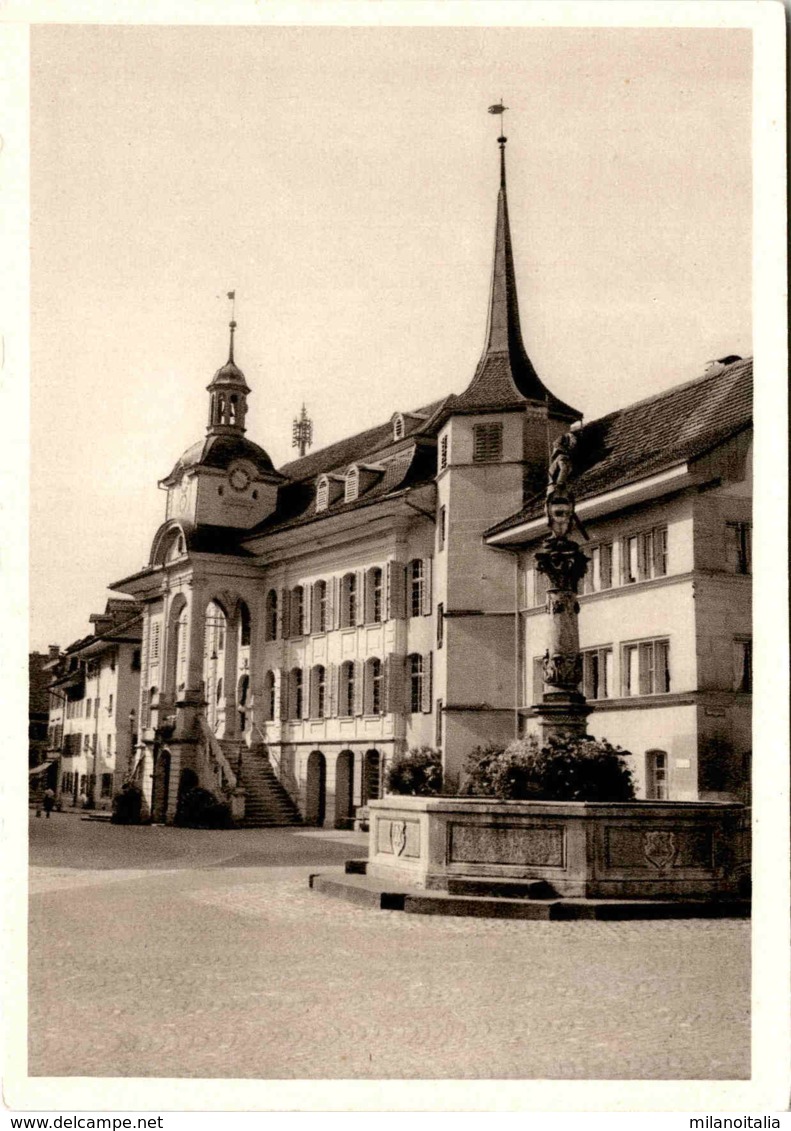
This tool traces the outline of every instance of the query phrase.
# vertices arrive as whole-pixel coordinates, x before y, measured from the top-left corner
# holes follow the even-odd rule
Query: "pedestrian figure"
[[[44,792],[43,797],[43,804],[47,819],[49,819],[55,802],[55,793],[51,788],[47,788]]]

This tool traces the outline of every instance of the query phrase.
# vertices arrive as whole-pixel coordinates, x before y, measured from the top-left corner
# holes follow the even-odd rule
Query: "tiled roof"
[[[203,466],[221,469],[226,469],[234,459],[243,459],[252,462],[258,470],[271,475],[274,471],[272,461],[266,452],[258,445],[242,436],[230,435],[212,435],[199,441],[184,452],[168,475],[162,482],[167,484],[177,481],[185,470],[195,466]]]
[[[581,428],[574,456],[575,491],[578,501],[627,484],[681,462],[698,457],[750,425],[752,421],[752,358],[738,360],[721,369],[593,421]],[[534,497],[518,512],[489,529],[487,535],[496,534],[543,514],[544,493]]]

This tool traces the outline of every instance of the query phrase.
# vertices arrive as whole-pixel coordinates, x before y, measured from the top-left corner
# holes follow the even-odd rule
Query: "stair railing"
[[[201,733],[204,740],[204,750],[209,768],[218,777],[220,786],[224,791],[231,792],[237,787],[237,777],[227,759],[219,741],[209,725],[205,715],[201,714],[198,718]]]

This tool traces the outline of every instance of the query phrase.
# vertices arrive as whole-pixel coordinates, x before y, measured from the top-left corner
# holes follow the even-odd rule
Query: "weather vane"
[[[504,104],[504,100],[501,98],[500,102],[492,105],[488,107],[488,113],[502,117],[502,116],[508,108]],[[503,146],[507,140],[503,134],[503,124],[501,121],[501,134],[497,139],[501,146]]]

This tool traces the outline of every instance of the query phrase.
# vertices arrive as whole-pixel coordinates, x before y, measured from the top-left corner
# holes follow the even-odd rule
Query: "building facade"
[[[83,797],[91,808],[110,809],[113,797],[130,772],[137,738],[137,714],[140,680],[141,610],[134,602],[111,597],[103,614],[92,614],[90,620],[94,625],[94,633],[73,643],[62,653],[50,659],[49,756],[58,763],[56,792],[64,805],[79,806]]]
[[[412,410],[398,405],[385,423],[275,469],[267,453],[244,435],[249,385],[234,359],[235,322],[231,323],[229,358],[210,382],[207,432],[159,483],[167,492],[165,520],[155,535],[147,568],[112,585],[143,606],[139,741],[133,767],[155,819],[172,820],[180,793],[195,783],[245,797],[249,821],[279,790],[307,823],[345,825],[367,800],[380,794],[387,762],[414,746],[441,750],[447,786],[459,781],[467,753],[490,742],[506,743],[528,727],[536,658],[544,651],[541,599],[533,578],[532,551],[545,532],[540,515],[549,453],[556,439],[580,423],[581,413],[556,398],[537,375],[522,341],[510,231],[502,137],[493,265],[485,347],[465,391]],[[702,391],[686,401],[655,399],[669,417],[687,412],[686,481],[676,480],[678,419],[652,440],[658,468],[636,450],[644,425],[628,409],[580,430],[580,517],[589,522],[593,561],[580,607],[594,730],[627,747],[666,753],[637,779],[640,791],[680,796],[724,795],[738,785],[750,691],[725,687],[725,653],[732,644],[746,666],[750,611],[747,575],[723,571],[717,558],[720,518],[743,531],[749,524],[748,424],[728,418],[714,435],[706,413],[710,398],[746,377],[750,365],[739,362],[688,386]],[[607,460],[628,471],[627,482],[602,472]],[[727,773],[721,773],[726,738],[734,749]],[[603,586],[608,571],[625,582]],[[660,490],[639,485],[652,474]],[[724,593],[739,599],[723,608]],[[711,740],[711,757],[699,752]]]

